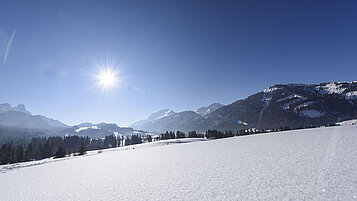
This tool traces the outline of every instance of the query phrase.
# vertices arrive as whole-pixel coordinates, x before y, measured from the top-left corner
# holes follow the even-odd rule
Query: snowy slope
[[[300,130],[258,135],[229,138],[202,142],[188,143],[182,143],[170,146],[159,146],[133,149],[129,147],[124,147],[117,149],[112,149],[101,154],[90,154],[86,156],[72,158],[30,167],[21,168],[0,174],[0,199],[5,200],[251,200],[355,200],[357,196],[357,126],[334,127]]]
[[[357,119],[353,119],[353,120],[344,121],[336,123],[342,126],[346,126],[357,125]]]

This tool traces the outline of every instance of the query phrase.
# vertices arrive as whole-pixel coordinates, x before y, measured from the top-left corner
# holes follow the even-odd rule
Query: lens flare
[[[237,123],[240,124],[247,126],[249,124],[240,120],[237,120]]]
[[[13,41],[14,37],[16,33],[16,30],[14,30],[11,35],[9,39],[6,47],[5,52],[3,63],[5,64],[7,60],[7,58],[9,54]]]
[[[118,76],[118,72],[114,69],[110,67],[106,67],[101,69],[100,69],[99,73],[96,76],[97,82],[98,80],[97,86],[99,87],[105,92],[109,91],[114,88],[117,87],[119,80]]]

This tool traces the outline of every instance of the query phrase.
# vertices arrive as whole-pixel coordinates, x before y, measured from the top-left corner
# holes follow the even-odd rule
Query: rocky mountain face
[[[26,110],[25,105],[21,104],[20,104],[15,107],[10,107],[12,106],[8,103],[3,103],[5,104],[0,104],[0,113],[8,112],[11,111],[20,112],[24,113],[31,114],[30,112]]]
[[[7,103],[3,104],[0,104],[0,126],[10,127],[14,127],[26,129],[43,130],[47,130],[55,128],[64,128],[68,126],[66,125],[61,122],[57,120],[51,119],[44,116],[38,115],[33,115],[28,111],[26,110],[25,106],[21,104],[15,107],[11,107],[11,105]]]
[[[218,109],[224,106],[225,105],[223,105],[219,103],[214,103],[206,107],[202,107],[196,110],[196,113],[201,115],[201,116],[206,118],[212,113]]]
[[[150,131],[163,132],[167,130],[176,130],[187,131],[191,130],[204,131],[208,129],[231,130],[236,130],[244,128],[262,128],[266,129],[273,128],[277,128],[281,126],[289,126],[293,128],[310,125],[317,126],[334,123],[338,121],[357,118],[357,82],[329,82],[331,83],[311,84],[280,84],[272,86],[245,99],[237,101],[231,104],[224,106],[217,105],[217,107],[204,107],[197,110],[197,112],[189,111],[161,116],[161,118],[141,121],[138,125],[133,124],[133,128],[138,128]],[[241,120],[249,124],[247,126],[237,123]]]

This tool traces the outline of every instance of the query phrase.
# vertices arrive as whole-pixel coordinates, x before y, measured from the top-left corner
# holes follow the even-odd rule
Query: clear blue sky
[[[87,0],[75,1],[12,1],[1,1],[0,14],[0,102],[10,102],[13,106],[23,102],[33,114],[42,114],[62,121],[71,125],[87,121],[94,122],[113,122],[123,125],[145,118],[151,113],[168,107],[175,111],[194,110],[202,106],[217,102],[228,104],[278,83],[317,83],[330,81],[357,80],[357,1],[330,0],[314,1],[257,1],[253,0],[239,1],[94,1]],[[117,59],[122,81],[117,89],[100,97],[100,90],[92,87],[97,82],[85,73],[95,73],[99,70],[92,60],[104,64],[108,55],[112,61]],[[10,36],[15,33],[5,61],[6,49]]]

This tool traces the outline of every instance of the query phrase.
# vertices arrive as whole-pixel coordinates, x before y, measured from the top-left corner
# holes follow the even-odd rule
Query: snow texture
[[[357,125],[357,119],[352,119],[354,120],[350,120],[339,122],[338,124],[342,126],[344,126]]]
[[[160,119],[167,116],[171,115],[173,112],[172,110],[166,110],[168,111],[164,112],[165,113],[160,116],[154,119]]]
[[[357,99],[357,91],[350,91],[352,92],[347,92],[345,95],[346,98],[349,99]]]
[[[268,88],[263,90],[264,93],[270,93],[274,91],[281,89],[277,87],[270,87]]]
[[[275,133],[229,138],[202,142],[175,144],[171,146],[158,146],[133,149],[128,147],[107,150],[100,154],[91,153],[87,155],[62,159],[46,159],[48,163],[26,167],[21,167],[12,171],[6,171],[0,174],[0,200],[357,200],[357,126],[334,127],[298,130]]]
[[[84,130],[90,129],[94,129],[98,130],[99,129],[98,126],[91,126],[87,127],[81,127],[75,130],[76,133],[77,131],[77,133]]]
[[[225,105],[223,105],[219,103],[213,103],[206,107],[202,107],[196,110],[196,113],[202,116],[203,117],[207,118],[209,114],[224,106]]]
[[[288,96],[277,100],[277,102],[279,102],[291,99],[297,98],[302,100],[306,100],[308,98],[295,94],[290,95]]]
[[[347,88],[343,88],[341,85],[342,82],[333,82],[329,83],[323,86],[318,86],[317,89],[321,89],[321,91],[320,92],[324,94],[332,94],[334,93],[339,94],[343,93],[346,89]]]

